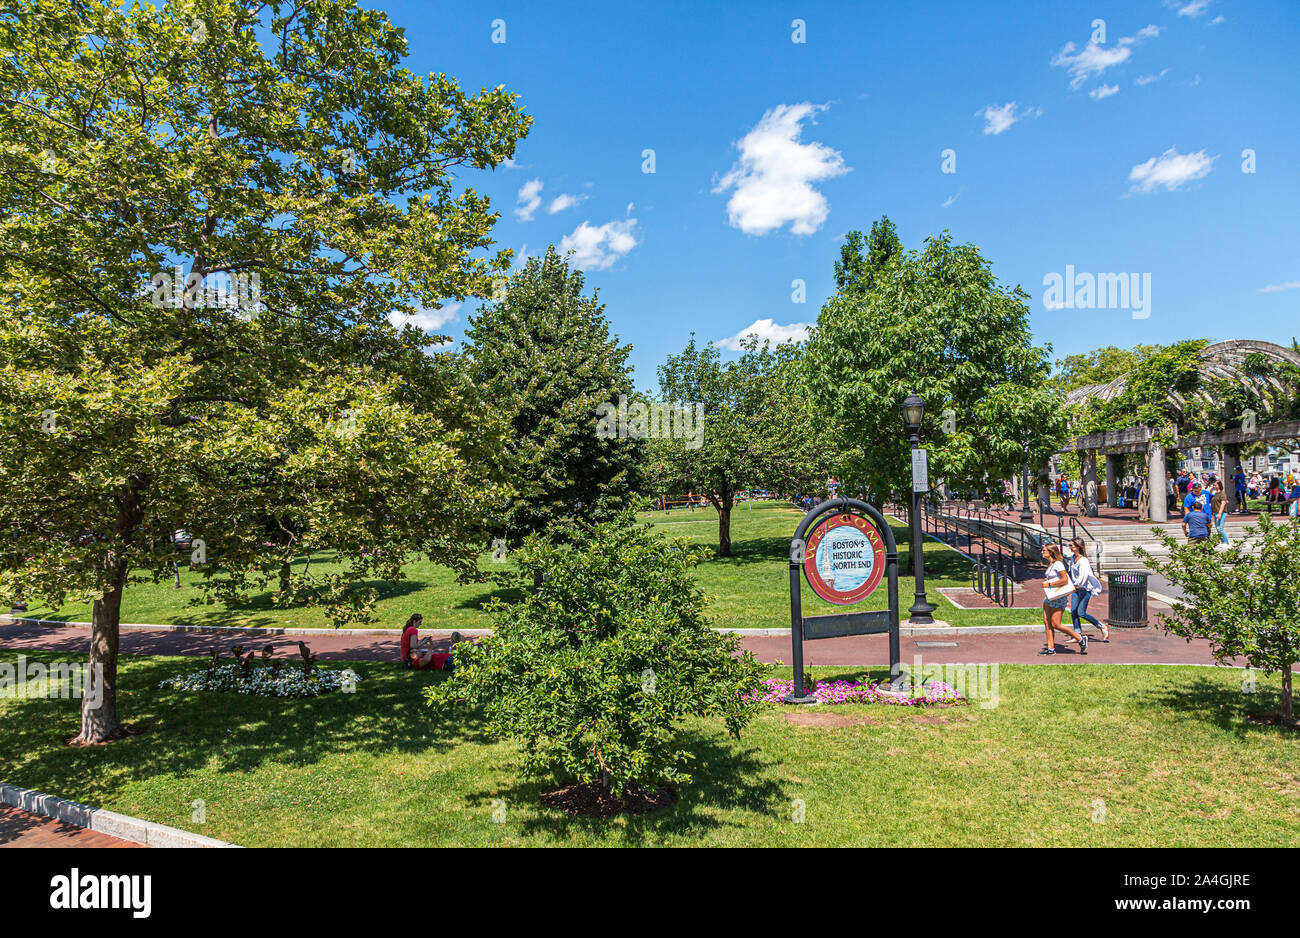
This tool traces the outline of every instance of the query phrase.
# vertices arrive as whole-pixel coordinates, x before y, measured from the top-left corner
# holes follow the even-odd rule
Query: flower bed
[[[311,697],[340,690],[350,694],[361,678],[350,668],[338,670],[314,668],[310,675],[304,675],[301,668],[286,666],[280,668],[264,667],[253,667],[247,676],[237,662],[218,667],[174,676],[160,681],[160,688],[193,691],[218,691],[263,696],[292,698]]]
[[[904,706],[927,706],[968,702],[950,685],[941,681],[932,681],[925,685],[894,692],[885,686],[872,683],[840,681],[818,681],[811,693],[820,704],[884,704]],[[771,703],[782,703],[784,697],[794,692],[794,680],[766,679],[764,692],[752,694],[749,698]]]

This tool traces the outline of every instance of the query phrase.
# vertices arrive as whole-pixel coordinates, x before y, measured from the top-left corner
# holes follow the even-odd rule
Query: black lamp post
[[[913,484],[911,507],[911,537],[915,588],[914,603],[909,609],[910,622],[917,624],[933,624],[933,606],[929,604],[926,598],[924,583],[923,539],[920,515],[922,493],[916,491]],[[919,438],[925,405],[920,396],[910,395],[903,401],[902,412],[913,454],[919,450]]]

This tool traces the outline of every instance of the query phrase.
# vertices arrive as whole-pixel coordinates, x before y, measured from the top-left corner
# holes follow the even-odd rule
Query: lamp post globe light
[[[933,606],[928,603],[925,592],[924,581],[923,539],[920,516],[922,493],[916,491],[913,484],[910,518],[910,527],[915,584],[914,604],[909,608],[909,619],[914,624],[933,624]],[[919,396],[911,394],[902,403],[902,414],[913,454],[919,450],[920,432],[925,406],[924,402]]]

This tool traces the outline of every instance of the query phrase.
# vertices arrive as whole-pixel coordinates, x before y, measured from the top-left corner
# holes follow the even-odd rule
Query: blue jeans
[[[1070,605],[1070,610],[1074,627],[1078,631],[1081,627],[1081,619],[1089,622],[1095,627],[1101,630],[1102,626],[1098,620],[1087,612],[1088,603],[1092,597],[1088,590],[1077,587],[1071,596]]]

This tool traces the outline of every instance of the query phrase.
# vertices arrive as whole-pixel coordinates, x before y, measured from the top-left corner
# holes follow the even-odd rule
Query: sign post
[[[889,634],[890,684],[896,686],[901,679],[898,584],[898,553],[892,530],[879,510],[857,499],[837,498],[826,501],[808,511],[797,528],[790,547],[789,574],[791,597],[791,627],[794,688],[784,701],[799,704],[817,702],[804,685],[803,641],[824,638],[885,633]],[[853,605],[864,601],[887,577],[888,587],[888,610],[855,612],[803,617],[801,601],[801,574],[816,594],[835,605]]]

